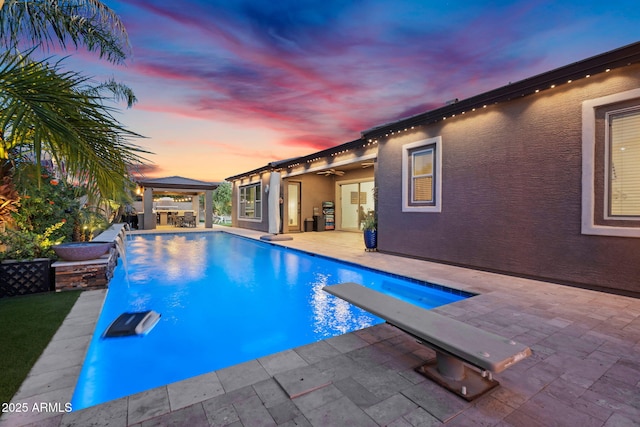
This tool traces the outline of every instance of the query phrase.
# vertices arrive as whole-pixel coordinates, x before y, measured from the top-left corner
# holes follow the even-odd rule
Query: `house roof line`
[[[497,88],[469,98],[451,103],[439,108],[403,118],[362,131],[360,138],[323,150],[308,155],[271,162],[264,166],[226,178],[226,180],[231,181],[270,171],[275,171],[337,154],[343,151],[349,150],[377,142],[378,138],[384,137],[394,133],[409,130],[414,127],[447,119],[463,113],[469,112],[502,102],[527,96],[594,75],[606,72],[612,69],[633,64],[640,62],[640,41],[594,56]]]
[[[212,190],[218,187],[221,183],[217,182],[208,182],[196,180],[179,176],[171,176],[168,177],[141,179],[136,181],[138,184],[144,187],[155,188],[178,189],[208,190]]]
[[[254,175],[259,175],[260,173],[280,170],[291,166],[313,161],[313,160],[331,156],[339,153],[343,151],[349,150],[360,147],[364,147],[371,144],[362,138],[357,139],[345,143],[303,156],[280,160],[271,162],[264,166],[226,178],[227,181],[231,181]]]
[[[609,71],[611,69],[629,65],[640,62],[640,41],[617,49],[560,67],[507,85],[439,108],[374,127],[362,132],[362,137],[370,141],[398,131],[407,130],[418,125],[436,122],[463,113],[498,103],[530,95],[550,89],[562,84],[567,84],[579,79],[587,78],[593,75]]]
[[[232,181],[247,177],[254,175],[258,175],[264,172],[270,172],[276,169],[275,168],[273,162],[261,167],[245,172],[229,177],[225,178],[226,181]]]
[[[316,152],[303,156],[285,161],[277,162],[279,167],[286,167],[293,164],[311,161],[317,158],[321,158],[326,157],[337,154],[343,151],[353,149],[368,144],[363,138],[358,138],[358,139],[341,144],[340,145]]]

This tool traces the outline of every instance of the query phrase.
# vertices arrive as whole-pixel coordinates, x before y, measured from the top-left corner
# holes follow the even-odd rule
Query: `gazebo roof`
[[[214,190],[221,184],[217,182],[206,182],[183,177],[177,176],[170,176],[170,177],[146,179],[138,181],[138,184],[144,187],[153,188],[175,189],[190,190]]]

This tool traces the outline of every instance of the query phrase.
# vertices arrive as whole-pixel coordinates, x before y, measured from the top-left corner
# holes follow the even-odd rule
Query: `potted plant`
[[[372,213],[366,216],[362,224],[364,240],[366,251],[375,251],[377,247],[377,220],[374,214]]]

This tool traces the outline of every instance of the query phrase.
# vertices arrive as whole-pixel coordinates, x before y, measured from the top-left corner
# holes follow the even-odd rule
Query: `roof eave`
[[[289,167],[293,165],[300,164],[317,158],[328,157],[346,150],[356,148],[367,143],[361,138],[351,141],[323,150],[308,155],[276,161],[272,162],[265,166],[246,172],[226,178],[227,181],[232,181],[237,180],[268,171],[275,171]]]
[[[408,130],[418,125],[433,123],[455,115],[533,94],[559,85],[605,72],[611,69],[629,65],[640,62],[640,41],[596,56],[592,57],[534,76],[442,107],[366,130],[362,132],[363,139],[373,140],[397,131]]]
[[[259,175],[265,172],[270,172],[274,170],[273,165],[272,163],[269,164],[256,169],[232,176],[225,179],[227,181],[234,181],[249,177],[255,175]]]

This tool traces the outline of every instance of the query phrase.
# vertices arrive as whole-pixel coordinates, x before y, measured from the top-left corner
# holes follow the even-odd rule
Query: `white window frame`
[[[263,198],[261,193],[262,189],[262,182],[255,182],[244,185],[240,185],[238,188],[238,219],[245,221],[262,222],[262,200]],[[244,216],[242,214],[242,191],[252,187],[256,187],[255,194],[260,196],[260,201],[254,200],[254,216],[250,217]]]
[[[604,219],[611,220],[640,221],[640,215],[625,216],[623,215],[611,215],[611,205],[610,194],[613,171],[611,169],[611,159],[612,153],[611,142],[611,119],[621,114],[632,112],[636,114],[640,114],[640,105],[616,110],[607,111],[605,115],[605,169],[605,187],[604,192],[605,204]]]
[[[440,213],[442,208],[442,137],[438,136],[403,145],[402,148],[402,212],[408,212]],[[409,184],[411,177],[411,168],[412,157],[411,152],[422,147],[426,149],[432,145],[435,151],[434,156],[435,165],[433,175],[435,182],[434,189],[435,195],[434,202],[424,206],[418,205],[411,201],[411,188]]]
[[[582,221],[581,228],[582,234],[624,237],[640,237],[640,228],[634,227],[603,225],[595,224],[594,211],[596,189],[594,179],[595,175],[596,143],[596,108],[633,99],[640,98],[640,89],[631,90],[594,99],[584,101],[582,105]],[[607,220],[629,220],[629,218],[609,216],[608,211],[609,203],[608,199],[609,156],[609,138],[608,129],[606,129],[605,168],[604,199],[604,207],[603,218]]]

